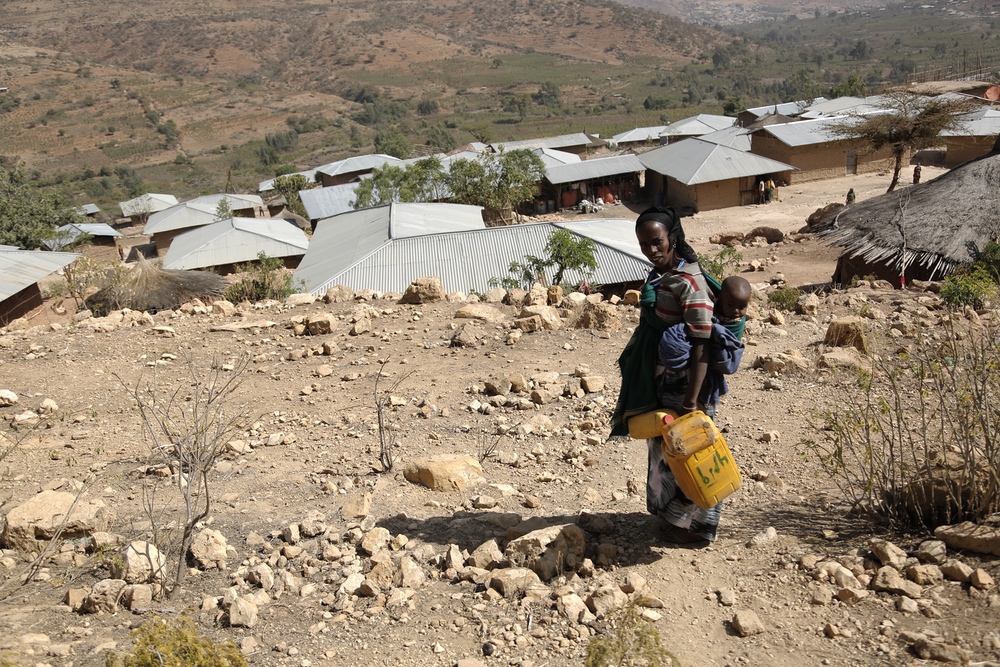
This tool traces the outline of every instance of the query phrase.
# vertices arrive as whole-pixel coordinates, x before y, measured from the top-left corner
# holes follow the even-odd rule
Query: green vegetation
[[[56,227],[75,222],[82,222],[84,218],[75,213],[67,200],[57,191],[41,192],[25,178],[23,165],[18,165],[9,170],[0,166],[0,244],[32,249],[39,247],[43,241],[52,237]]]
[[[220,644],[201,636],[193,622],[185,617],[173,623],[155,615],[133,631],[134,645],[132,652],[124,654],[108,652],[105,663],[106,667],[246,667],[247,661],[230,640]]]
[[[680,662],[668,651],[662,647],[660,633],[653,624],[640,616],[634,604],[628,604],[612,617],[613,628],[606,634],[595,637],[588,642],[584,667],[622,667],[626,666],[643,667],[681,667]]]
[[[225,294],[226,299],[234,303],[255,302],[271,299],[282,300],[294,293],[293,274],[285,269],[281,259],[269,257],[261,251],[256,262],[250,262],[236,266],[238,281],[228,287]]]
[[[308,218],[306,211],[299,196],[299,192],[309,188],[310,184],[307,178],[301,174],[293,174],[280,176],[274,180],[274,189],[280,193],[285,199],[287,208],[294,213],[303,217]]]
[[[942,299],[951,307],[962,307],[969,306],[977,310],[983,309],[1000,294],[1000,243],[988,242],[979,258],[969,266],[963,267],[945,279],[941,292]]]
[[[538,182],[544,174],[544,166],[539,157],[529,150],[515,150],[492,154],[483,154],[474,160],[455,160],[446,173],[439,159],[432,157],[420,160],[406,168],[390,165],[373,170],[371,177],[362,181],[355,191],[357,197],[354,205],[355,209],[381,205],[392,202],[414,202],[437,201],[451,193],[450,202],[482,206],[487,224],[504,224],[510,222],[517,207],[535,196]]]
[[[512,261],[509,267],[510,276],[500,279],[491,279],[489,284],[507,289],[521,288],[529,289],[537,282],[546,283],[545,274],[554,267],[551,285],[561,285],[567,271],[575,271],[580,279],[590,282],[594,271],[598,268],[595,253],[596,249],[593,241],[589,238],[577,236],[568,230],[562,229],[551,232],[545,245],[546,258],[541,258],[531,255],[526,255],[522,262]]]
[[[783,287],[775,290],[768,295],[768,304],[773,307],[784,311],[793,312],[796,308],[797,301],[802,295],[802,291],[793,287]]]
[[[743,260],[743,255],[734,248],[727,247],[713,254],[698,254],[698,263],[702,270],[710,274],[721,282],[725,278],[738,272],[740,264]]]

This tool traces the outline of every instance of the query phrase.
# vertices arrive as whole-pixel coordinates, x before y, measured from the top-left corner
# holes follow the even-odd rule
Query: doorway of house
[[[857,154],[855,150],[848,150],[847,154],[846,171],[846,175],[857,175]]]

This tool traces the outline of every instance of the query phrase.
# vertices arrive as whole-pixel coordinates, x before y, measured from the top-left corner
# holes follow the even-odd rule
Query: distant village
[[[416,161],[379,154],[355,156],[299,172],[312,186],[298,193],[307,216],[294,215],[274,187],[274,179],[260,183],[256,194],[218,193],[180,202],[172,195],[151,193],[120,203],[120,212],[103,212],[91,204],[77,209],[81,221],[60,229],[47,251],[0,246],[0,327],[38,306],[43,298],[37,282],[69,265],[81,255],[66,251],[79,239],[116,246],[124,263],[157,258],[167,270],[209,270],[223,274],[262,255],[281,259],[303,291],[322,294],[333,285],[400,293],[416,278],[437,274],[448,291],[486,291],[492,278],[506,274],[510,263],[531,254],[542,256],[550,232],[561,228],[596,242],[599,267],[594,279],[603,284],[632,281],[649,267],[635,243],[631,226],[618,217],[552,221],[547,214],[567,211],[600,212],[621,201],[669,205],[683,215],[722,208],[763,204],[768,183],[779,186],[891,169],[891,148],[876,150],[835,130],[847,118],[887,112],[879,96],[804,100],[745,109],[735,117],[700,114],[667,125],[637,128],[606,138],[583,133],[492,144],[472,143],[439,158],[444,167],[459,159],[473,160],[505,150],[528,149],[538,156],[546,168],[535,199],[521,206],[528,223],[488,228],[479,207],[439,202],[393,204],[355,211],[356,187],[376,169],[394,165],[405,169]],[[934,164],[951,168],[990,153],[1000,131],[1000,109],[992,107],[1000,88],[977,82],[957,83],[937,95],[942,100],[968,99],[979,105],[940,137],[943,152],[935,151]],[[141,228],[144,243],[125,246],[121,228]]]

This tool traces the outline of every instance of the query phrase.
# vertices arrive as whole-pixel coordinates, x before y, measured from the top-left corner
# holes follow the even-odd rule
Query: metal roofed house
[[[101,210],[96,204],[90,203],[74,208],[74,211],[79,215],[87,217],[93,217],[99,214]]]
[[[696,212],[755,203],[758,182],[766,178],[772,178],[776,181],[784,181],[795,168],[785,163],[698,138],[689,138],[679,142],[663,146],[637,156],[647,169],[646,185],[653,193],[654,201],[668,204],[680,212]]]
[[[698,139],[748,152],[750,151],[751,144],[750,131],[745,128],[737,126],[732,126],[700,136]]]
[[[543,256],[548,239],[553,231],[564,228],[577,235],[594,239],[598,268],[593,278],[599,284],[630,283],[643,280],[652,266],[642,256],[635,241],[633,220],[587,220],[569,223],[548,222],[452,231],[401,238],[381,244],[370,252],[336,266],[328,265],[325,272],[307,278],[303,271],[305,260],[294,278],[306,281],[306,289],[319,296],[338,283],[356,289],[403,293],[412,280],[432,275],[440,277],[446,291],[487,291],[491,286],[491,280],[507,277],[511,261],[522,261],[527,254]],[[338,234],[320,238],[321,224],[309,251],[325,254],[337,252]],[[570,274],[567,280],[574,282],[584,277]]]
[[[791,117],[796,116],[802,113],[811,106],[820,104],[830,101],[824,97],[817,97],[811,100],[803,100],[766,105],[745,109],[737,114],[737,118],[740,125],[744,126],[748,126],[758,120],[763,116],[770,114],[778,114]]]
[[[135,198],[119,203],[123,217],[129,217],[133,224],[144,224],[149,215],[178,204],[178,201],[174,195],[164,194],[147,193]]]
[[[639,176],[645,169],[641,161],[632,154],[585,160],[575,163],[547,167],[541,190],[544,201],[552,202],[546,206],[546,210],[568,208],[575,206],[584,198],[594,202],[599,197],[606,203],[624,199],[629,200],[637,193],[639,186]]]
[[[316,168],[317,179],[324,187],[343,184],[357,181],[363,176],[371,173],[373,169],[390,164],[400,164],[404,161],[392,156],[383,154],[371,154],[367,155],[356,156],[333,162]]]
[[[958,126],[953,129],[943,131],[941,135],[946,146],[945,166],[953,167],[989,153],[997,137],[1000,133],[1000,109],[984,107],[960,117]]]
[[[355,190],[358,183],[346,183],[344,184],[300,191],[299,196],[314,229],[317,220],[333,216],[353,210],[353,204],[356,199]]]
[[[651,146],[659,145],[661,134],[667,129],[667,125],[656,126],[637,128],[624,132],[616,134],[609,139],[609,144],[613,144],[620,149],[636,148],[648,145]]]
[[[700,114],[674,122],[667,126],[660,136],[660,144],[666,144],[673,143],[689,137],[695,137],[733,126],[737,120],[732,117],[707,114]]]
[[[144,227],[143,233],[151,236],[158,253],[165,253],[173,238],[187,230],[216,222],[218,218],[219,203],[224,200],[228,203],[230,213],[235,217],[264,217],[264,204],[262,198],[257,195],[221,193],[194,198],[158,212],[149,217]]]
[[[94,243],[115,244],[115,239],[123,237],[121,233],[104,223],[72,223],[55,228],[55,235],[52,239],[44,241],[45,246],[52,250],[57,250],[73,244],[76,240],[85,235],[93,237]]]
[[[71,253],[22,250],[8,246],[0,246],[0,326],[5,326],[15,319],[22,316],[43,303],[43,296],[38,285],[38,281],[64,268],[82,255],[75,253]]]
[[[180,234],[173,240],[162,264],[164,269],[185,270],[213,268],[222,273],[233,272],[235,264],[256,261],[261,251],[268,257],[282,258],[287,268],[295,268],[308,248],[309,241],[304,232],[294,223],[278,218],[249,218],[233,217]]]
[[[581,159],[578,154],[560,150],[541,147],[533,150],[546,168],[552,166],[581,163]]]
[[[840,116],[764,126],[753,131],[751,137],[751,152],[796,167],[798,171],[790,172],[788,183],[809,181],[884,170],[892,167],[891,146],[872,152],[862,140],[839,135],[833,131],[834,126],[850,121],[851,116]]]
[[[472,230],[485,228],[481,207],[476,206],[438,203],[393,203],[387,205],[348,212],[318,221],[309,249],[298,266],[294,279],[305,284],[308,291],[321,294],[337,282],[332,281],[360,261],[383,248],[411,238],[438,236],[448,232]],[[412,260],[402,259],[398,270],[408,274],[406,267]],[[414,277],[403,285],[404,289]],[[358,283],[359,288],[369,286]]]
[[[581,132],[564,135],[524,140],[497,142],[490,144],[490,148],[495,152],[523,149],[547,148],[574,153],[580,155],[585,154],[590,150],[604,145],[603,141],[596,137]]]

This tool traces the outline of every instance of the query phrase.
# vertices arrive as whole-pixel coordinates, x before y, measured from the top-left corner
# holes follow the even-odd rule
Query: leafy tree
[[[374,140],[375,152],[394,156],[401,159],[406,159],[412,151],[412,145],[403,133],[398,130],[394,129],[379,130],[376,135]]]
[[[309,181],[303,174],[292,174],[290,175],[282,175],[275,179],[273,184],[275,189],[285,198],[286,206],[293,212],[303,217],[309,218],[299,196],[299,191],[309,188]]]
[[[517,113],[520,120],[525,120],[530,103],[530,98],[526,95],[522,94],[506,95],[502,101],[502,110],[509,113]]]
[[[53,237],[55,228],[66,224],[84,222],[85,218],[74,212],[72,206],[60,194],[44,193],[37,190],[25,177],[23,163],[9,170],[0,166],[0,244],[32,249],[40,246],[43,241]]]
[[[839,136],[859,139],[868,144],[872,151],[877,151],[885,147],[890,147],[894,163],[892,178],[886,193],[892,192],[898,183],[904,155],[911,151],[927,148],[938,143],[940,133],[957,125],[959,115],[969,110],[969,103],[963,100],[955,101],[942,101],[938,99],[929,99],[903,91],[894,91],[883,95],[879,105],[883,112],[866,115],[851,114],[840,123],[832,127],[832,131]]]
[[[219,201],[216,207],[215,214],[215,220],[218,221],[226,220],[233,217],[233,213],[228,198],[224,197],[219,200]]]
[[[456,139],[443,123],[432,125],[428,130],[427,139],[427,144],[445,152],[453,150],[458,145]]]
[[[829,94],[830,98],[835,98],[848,96],[861,97],[865,97],[867,93],[864,79],[860,74],[854,73],[849,76],[847,80],[840,83],[832,87]]]
[[[543,83],[538,92],[532,94],[532,99],[538,104],[542,106],[552,107],[556,108],[561,106],[561,99],[560,90],[557,84],[550,82]]]
[[[437,157],[429,157],[417,161],[407,168],[394,165],[389,165],[374,169],[370,177],[361,181],[355,189],[356,199],[354,205],[355,209],[366,208],[396,202],[423,202],[440,200],[448,196],[447,175]]]
[[[585,279],[589,279],[598,266],[595,256],[595,244],[590,238],[579,237],[568,230],[562,229],[552,232],[549,236],[545,248],[546,257],[542,258],[532,255],[526,255],[522,261],[511,261],[509,268],[510,275],[502,279],[491,279],[490,283],[510,289],[519,287],[529,290],[535,282],[544,282],[546,272],[554,267],[552,285],[561,285],[567,271],[576,271]]]
[[[728,116],[735,116],[746,107],[742,98],[737,95],[726,100],[723,105],[723,113]]]
[[[537,193],[538,185],[545,173],[545,167],[540,158],[532,151],[522,149],[483,154],[478,160],[457,160],[451,164],[448,180],[454,202],[481,206],[485,208],[484,216],[488,224],[510,224],[514,219],[517,206],[532,199]]]
[[[433,115],[439,111],[439,105],[437,101],[433,100],[422,100],[418,105],[417,110],[419,115]]]

